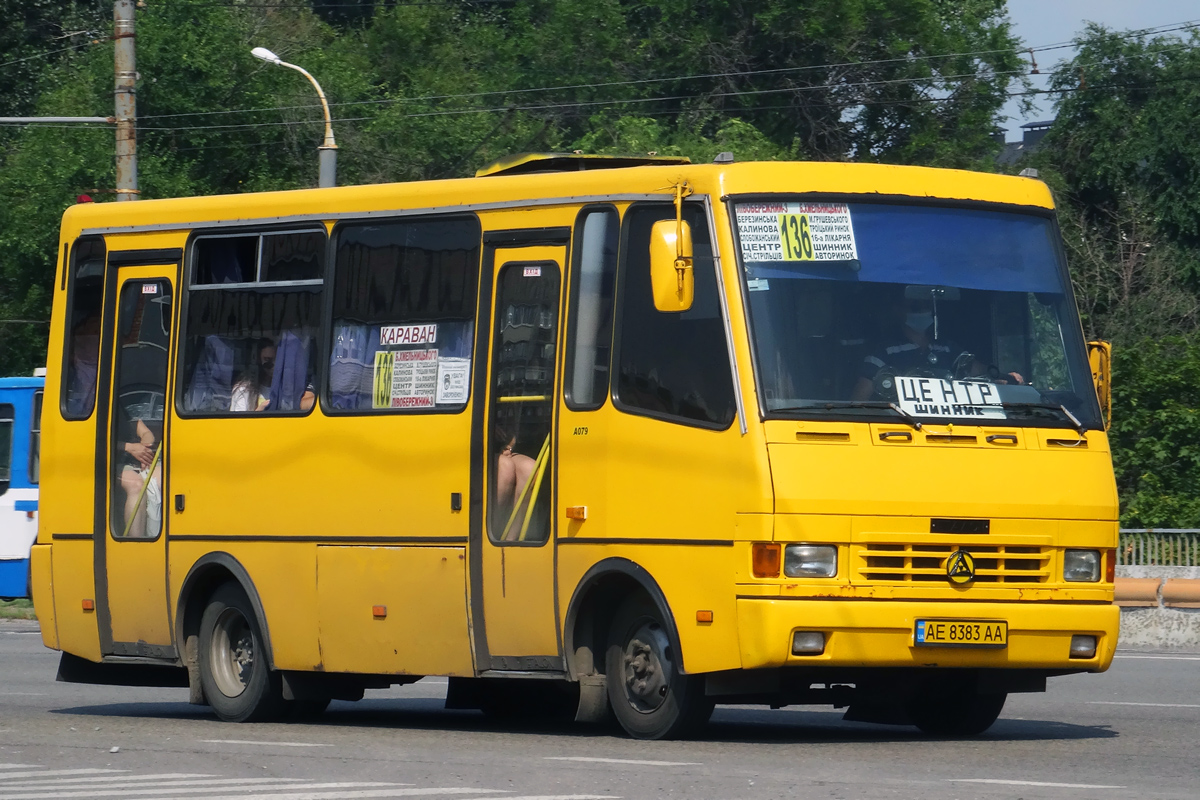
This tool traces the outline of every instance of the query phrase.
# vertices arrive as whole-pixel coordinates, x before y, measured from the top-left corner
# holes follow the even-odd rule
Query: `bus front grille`
[[[863,582],[910,583],[945,583],[947,579],[947,560],[957,550],[962,549],[974,557],[975,583],[1034,584],[1049,582],[1053,548],[1032,546],[992,545],[917,544],[883,543],[852,546],[858,579]]]

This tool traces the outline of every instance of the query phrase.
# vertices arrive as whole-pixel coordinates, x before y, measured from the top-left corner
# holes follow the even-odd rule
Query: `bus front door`
[[[104,350],[109,364],[102,366],[102,380],[107,379],[108,423],[97,462],[98,481],[105,497],[97,499],[96,541],[104,544],[97,548],[96,578],[101,647],[104,654],[165,658],[174,656],[168,610],[166,545],[168,453],[168,378],[173,311],[173,287],[178,265],[117,267],[105,299],[116,306],[105,310],[107,339]],[[109,263],[110,276],[121,253],[112,252]]]
[[[562,671],[563,667],[557,621],[554,566],[555,399],[563,263],[565,263],[565,230],[559,246],[553,238],[526,245],[492,246],[485,251],[485,270],[490,271],[492,310],[488,339],[490,348],[486,388],[475,396],[486,397],[486,410],[476,421],[476,460],[480,459],[483,485],[477,493],[483,504],[480,522],[472,532],[472,601],[478,670]]]

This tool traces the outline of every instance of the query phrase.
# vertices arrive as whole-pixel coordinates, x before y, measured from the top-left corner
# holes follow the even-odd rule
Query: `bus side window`
[[[104,239],[100,237],[80,237],[72,248],[69,268],[71,272],[68,287],[67,335],[60,408],[63,418],[69,420],[84,420],[91,416],[95,403],[106,253]]]
[[[342,224],[335,229],[336,246],[327,409],[331,411],[381,413],[424,411],[454,412],[465,407],[469,397],[482,232],[476,216],[459,216]]]
[[[181,413],[203,415],[252,412],[305,413],[315,405],[317,374],[317,347],[321,316],[325,231],[317,230],[251,232],[197,237],[191,249],[184,335],[183,385],[176,402]]]
[[[29,468],[28,482],[35,485],[39,483],[40,473],[40,421],[43,398],[43,391],[38,391],[34,393],[31,418]]]
[[[575,243],[571,264],[572,269],[569,306],[569,326],[567,336],[564,390],[567,406],[575,410],[592,410],[602,407],[608,394],[612,335],[614,290],[619,234],[619,217],[613,207],[592,207],[581,210],[575,228]]]
[[[674,218],[674,206],[656,203],[635,205],[626,213],[626,237],[620,264],[616,373],[614,404],[625,411],[723,430],[732,423],[735,413],[732,374],[718,296],[710,233],[702,210],[697,204],[685,204],[684,215],[692,230],[694,254],[695,293],[692,307],[684,312],[658,312],[653,303],[649,259],[650,231],[656,221]]]
[[[11,479],[12,435],[14,420],[14,406],[10,404],[0,404],[0,494],[6,493]]]

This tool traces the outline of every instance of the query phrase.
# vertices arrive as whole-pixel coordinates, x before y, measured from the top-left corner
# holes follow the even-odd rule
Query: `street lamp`
[[[323,144],[319,146],[319,186],[323,188],[336,186],[337,158],[337,147],[333,133],[329,108],[324,92],[314,77],[301,67],[284,61],[271,51],[262,47],[254,47],[250,53],[255,57],[273,64],[298,71],[310,81],[317,92],[323,108],[325,121],[325,132]]]

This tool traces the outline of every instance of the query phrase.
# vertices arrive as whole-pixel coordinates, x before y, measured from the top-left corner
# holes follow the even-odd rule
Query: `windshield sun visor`
[[[1050,218],[990,210],[880,204],[850,204],[795,202],[736,204],[736,219],[743,261],[750,279],[814,279],[946,286],[980,290],[1062,293],[1054,246],[1055,228]],[[813,243],[806,247],[805,232]]]

